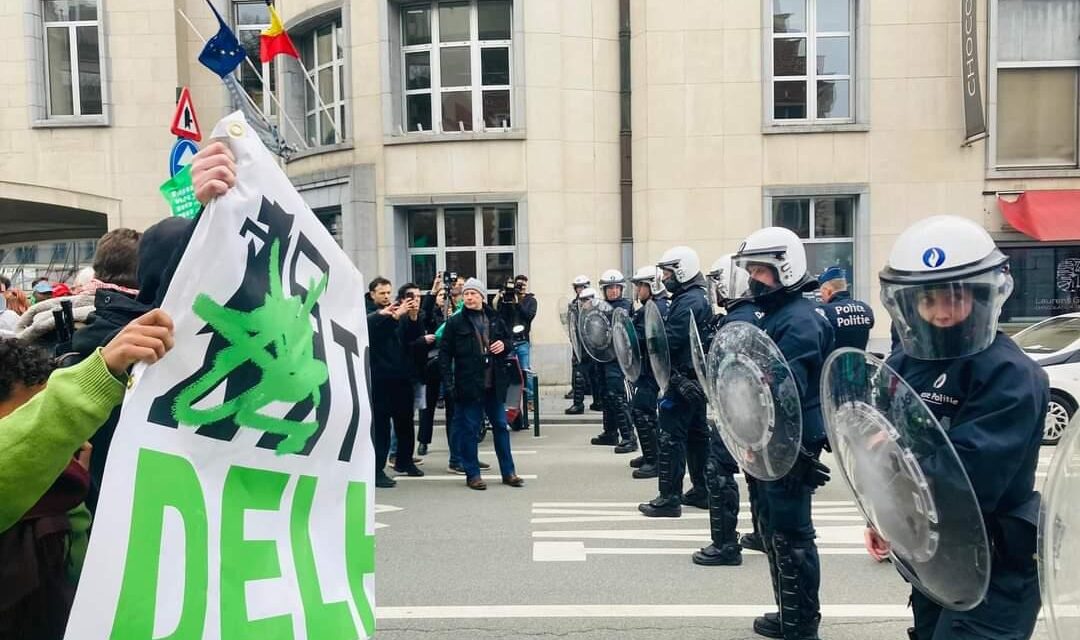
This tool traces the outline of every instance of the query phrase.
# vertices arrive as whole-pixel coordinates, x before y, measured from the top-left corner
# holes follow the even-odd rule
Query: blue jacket
[[[689,332],[690,322],[696,322],[699,333],[704,334],[712,316],[711,305],[708,300],[702,275],[683,286],[672,298],[665,320],[665,326],[671,362],[672,372],[678,371],[684,375],[694,377],[694,370],[689,345]],[[667,396],[674,390],[669,389]]]
[[[833,330],[827,319],[819,312],[817,304],[798,294],[784,294],[772,300],[772,305],[764,310],[765,314],[759,325],[777,345],[787,361],[798,388],[803,418],[803,442],[809,449],[827,441],[820,406],[820,377],[825,359],[832,350],[833,340]]]
[[[956,359],[929,361],[912,358],[901,350],[893,353],[887,363],[908,382],[942,424],[969,477],[984,515],[1004,515],[1031,503],[1034,498],[1035,475],[1049,398],[1049,385],[1046,373],[1004,334],[999,333],[988,348],[974,355]]]
[[[828,303],[823,303],[820,307],[833,327],[834,331],[834,350],[843,347],[851,347],[866,350],[871,330],[875,323],[873,310],[863,302],[852,298],[850,292],[842,291],[836,293]]]

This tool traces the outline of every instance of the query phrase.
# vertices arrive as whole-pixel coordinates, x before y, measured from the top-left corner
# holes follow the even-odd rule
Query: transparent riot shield
[[[603,301],[597,301],[582,310],[579,320],[579,338],[582,346],[587,354],[596,361],[606,363],[615,360],[615,352],[612,340],[612,326],[613,310],[610,305]]]
[[[612,324],[612,340],[616,358],[622,370],[627,381],[632,385],[637,381],[642,372],[642,360],[639,348],[639,339],[630,314],[622,309],[615,309]]]
[[[1043,494],[1039,531],[1039,566],[1044,617],[1052,640],[1068,640],[1080,638],[1080,424],[1074,419],[1057,446],[1049,468]]]
[[[915,391],[883,361],[858,349],[844,348],[834,352],[826,362],[821,380],[822,409],[829,439],[839,470],[852,491],[863,515],[889,544],[894,565],[915,588],[945,608],[962,611],[972,609],[982,601],[988,588],[991,562],[989,544],[978,502],[965,470],[943,428]]]
[[[671,377],[671,362],[664,317],[655,303],[651,300],[646,303],[645,310],[645,326],[646,342],[651,368],[660,389],[661,396],[666,393]]]

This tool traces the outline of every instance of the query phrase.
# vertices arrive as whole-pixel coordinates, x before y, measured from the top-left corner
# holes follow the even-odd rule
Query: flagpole
[[[266,88],[267,93],[278,107],[281,115],[289,125],[298,137],[300,141],[307,149],[311,148],[305,137],[298,129],[261,75],[255,68],[249,56],[245,55],[244,58],[255,73],[257,78]],[[182,9],[178,8],[177,11],[195,34],[205,45],[207,41],[195,26]],[[245,91],[242,92],[247,100],[257,111],[267,125],[273,126],[273,124],[265,114],[260,106],[256,104],[249,94]]]
[[[344,139],[337,127],[335,123],[335,118],[328,108],[322,100],[318,90],[308,70],[300,58],[296,58],[301,68],[305,78],[308,84],[311,88],[316,101],[321,110],[328,115],[329,121],[335,133],[338,138]]]

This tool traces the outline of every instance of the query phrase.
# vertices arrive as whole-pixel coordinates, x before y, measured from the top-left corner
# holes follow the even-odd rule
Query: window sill
[[[835,123],[833,124],[767,124],[762,127],[762,131],[763,135],[782,134],[828,133],[863,132],[870,132],[870,127],[869,123]]]
[[[383,145],[388,146],[411,144],[436,143],[487,140],[526,140],[525,130],[512,130],[506,131],[495,131],[452,133],[412,133],[400,135],[384,136]]]
[[[1080,177],[1080,169],[1076,168],[1062,168],[1058,169],[1038,168],[1000,169],[995,168],[989,168],[986,176],[988,180],[998,179],[1005,180],[1015,180],[1049,178],[1073,178]]]
[[[96,115],[94,116],[62,117],[34,120],[30,126],[35,129],[68,128],[103,127],[110,127],[109,119],[103,115]]]
[[[324,145],[298,151],[287,160],[288,164],[307,158],[328,153],[353,150],[354,146],[352,141],[345,141],[345,142],[329,145]]]

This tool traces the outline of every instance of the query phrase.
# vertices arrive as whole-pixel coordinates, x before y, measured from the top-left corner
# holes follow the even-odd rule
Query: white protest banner
[[[374,457],[369,434],[370,413],[363,360],[368,343],[361,276],[293,187],[239,112],[219,122],[212,137],[228,141],[237,159],[237,185],[203,211],[162,304],[175,323],[176,346],[159,364],[137,367],[110,450],[89,551],[66,635],[67,640],[358,639],[374,634]]]

